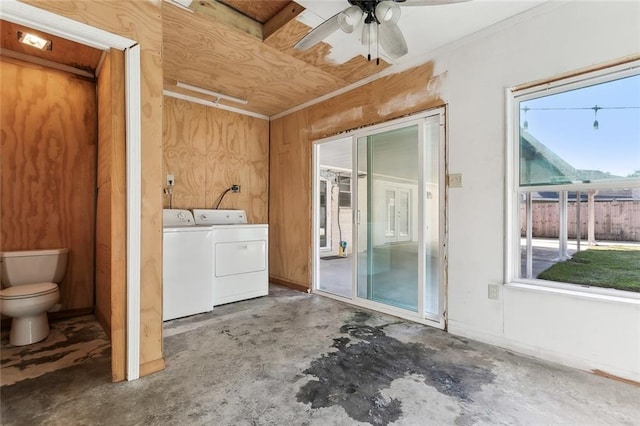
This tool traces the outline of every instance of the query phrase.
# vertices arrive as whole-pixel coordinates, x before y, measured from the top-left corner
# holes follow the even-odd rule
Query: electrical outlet
[[[231,187],[231,191],[234,193],[239,193],[241,192],[241,188],[240,185],[236,184],[233,184]]]
[[[175,178],[173,174],[167,174],[166,179],[166,185],[170,187],[174,186],[175,184]]]
[[[454,174],[449,174],[448,179],[449,187],[452,188],[458,188],[462,187],[462,174],[458,173]]]
[[[494,300],[498,300],[499,298],[499,286],[496,284],[489,284],[488,287],[488,298]]]

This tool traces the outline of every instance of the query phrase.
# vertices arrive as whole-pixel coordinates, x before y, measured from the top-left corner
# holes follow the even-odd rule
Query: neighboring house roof
[[[527,131],[521,128],[520,135],[520,147],[521,157],[527,161],[528,165],[522,165],[526,174],[526,180],[531,184],[542,183],[554,183],[569,182],[577,178],[577,170]]]
[[[618,177],[598,170],[582,170],[576,169],[523,128],[520,132],[520,141],[521,157],[524,161],[521,165],[521,172],[525,175],[520,177],[531,185],[553,183],[566,183],[578,181],[586,182],[603,180]],[[595,200],[636,200],[640,199],[639,191],[625,188],[602,189],[597,192]],[[558,199],[558,191],[542,191],[533,194],[533,199]],[[570,200],[575,200],[577,193],[569,190],[568,196]],[[587,192],[582,192],[581,199],[586,200]]]
[[[596,180],[600,180],[607,179],[614,177],[619,177],[606,172],[603,172],[599,170],[577,170],[577,174],[578,180],[585,182]]]

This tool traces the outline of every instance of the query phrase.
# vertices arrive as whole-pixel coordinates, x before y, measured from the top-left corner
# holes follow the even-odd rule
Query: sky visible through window
[[[523,127],[526,119],[528,132],[576,169],[583,170],[597,170],[621,177],[626,177],[640,171],[640,74],[616,80],[526,101],[520,103],[520,126]],[[597,118],[599,128],[594,130],[594,122]],[[599,108],[596,115],[595,106]],[[525,114],[524,107],[528,108]]]

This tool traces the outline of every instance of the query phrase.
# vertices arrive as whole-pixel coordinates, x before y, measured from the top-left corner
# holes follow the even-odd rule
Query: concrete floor
[[[350,306],[330,299],[273,286],[267,297],[216,307],[213,312],[165,323],[166,371],[131,382],[110,383],[108,354],[0,388],[2,425],[48,424],[161,425],[214,424],[219,425],[323,425],[514,424],[631,425],[640,423],[640,387],[524,357],[490,346],[452,336],[439,330]]]

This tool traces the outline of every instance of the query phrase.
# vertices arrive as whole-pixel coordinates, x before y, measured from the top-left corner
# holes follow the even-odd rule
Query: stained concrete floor
[[[2,331],[0,338],[0,386],[7,386],[29,378],[35,378],[51,372],[72,366],[82,364],[94,358],[103,358],[110,355],[111,348],[109,339],[93,315],[88,315],[50,323],[51,330],[47,339],[31,345],[21,346],[13,346],[9,344],[9,330]]]
[[[109,356],[91,358],[79,364],[0,388],[2,425],[48,424],[161,425],[209,424],[222,425],[337,425],[508,424],[512,425],[565,424],[580,425],[603,424],[631,425],[640,423],[640,387],[521,356],[487,345],[451,336],[439,330],[346,305],[338,301],[272,286],[267,297],[216,307],[213,312],[165,323],[164,347],[167,370],[132,382],[110,383]]]

